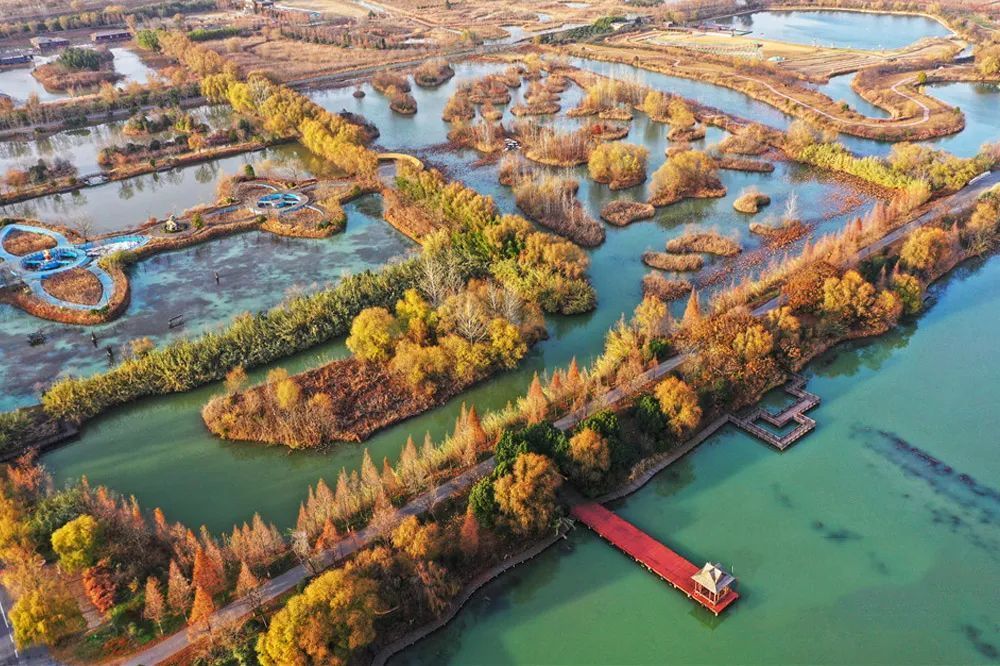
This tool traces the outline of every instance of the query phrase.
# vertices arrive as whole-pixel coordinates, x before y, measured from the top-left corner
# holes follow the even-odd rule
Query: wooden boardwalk
[[[784,391],[798,400],[777,415],[762,407],[755,408],[741,416],[729,415],[729,421],[750,434],[783,451],[814,429],[817,422],[804,414],[820,403],[820,397],[805,390],[806,379],[799,375],[793,375],[791,380],[784,387]],[[763,421],[776,428],[782,428],[793,421],[799,425],[784,436],[780,436],[758,425],[756,421]]]
[[[574,505],[571,510],[572,517],[585,524],[600,536],[717,616],[740,596],[735,590],[730,590],[716,604],[697,593],[692,577],[700,568],[598,503],[585,502]]]

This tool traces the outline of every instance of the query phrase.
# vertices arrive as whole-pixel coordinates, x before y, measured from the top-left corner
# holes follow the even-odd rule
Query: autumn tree
[[[611,465],[610,448],[606,439],[593,429],[585,428],[575,434],[569,441],[569,454],[579,472],[580,477],[587,482],[596,483],[607,473]]]
[[[24,592],[10,609],[9,616],[14,629],[13,635],[15,643],[22,649],[31,645],[54,645],[70,635],[85,629],[86,624],[76,600],[66,588],[50,581]]]
[[[919,279],[914,276],[902,272],[892,275],[890,288],[900,301],[905,314],[910,315],[918,313],[923,307],[924,288]]]
[[[903,245],[900,254],[900,260],[903,265],[918,272],[929,272],[939,265],[950,252],[951,244],[948,233],[944,230],[936,227],[923,227],[913,232]]]
[[[459,533],[459,547],[462,553],[470,560],[475,557],[479,550],[480,545],[479,522],[476,517],[474,512],[470,506],[466,511],[464,517]]]
[[[191,585],[175,561],[171,560],[168,571],[167,592],[167,600],[169,607],[174,614],[181,615],[186,614],[190,606],[191,600]]]
[[[656,205],[668,203],[682,197],[696,195],[722,189],[722,184],[718,177],[718,169],[714,161],[701,151],[688,150],[675,153],[653,174],[651,188],[652,193],[650,201]]]
[[[666,419],[668,428],[674,436],[680,438],[695,428],[701,420],[702,412],[697,395],[693,389],[683,381],[675,377],[668,377],[655,388],[654,394]]]
[[[791,275],[782,287],[781,291],[785,298],[787,306],[794,312],[809,312],[817,310],[822,306],[824,284],[827,278],[838,276],[837,268],[826,262],[821,261],[810,264],[806,267],[796,271]]]
[[[840,278],[828,278],[824,284],[823,312],[829,316],[836,317],[845,325],[851,328],[861,326],[875,328],[883,328],[895,320],[899,313],[900,306],[898,298],[890,291],[879,292],[856,271],[850,270]]]
[[[395,344],[394,330],[396,325],[395,319],[385,308],[375,307],[363,310],[357,315],[352,323],[349,336],[346,340],[346,345],[359,360],[371,362],[383,362],[388,360],[392,355]]]
[[[589,176],[597,182],[610,184],[612,189],[619,189],[636,185],[644,181],[646,177],[646,167],[648,155],[648,150],[642,146],[616,141],[600,143],[591,153],[588,164]]]
[[[66,571],[71,573],[81,571],[94,563],[99,545],[100,535],[100,527],[96,519],[88,514],[83,514],[67,523],[52,533],[51,542],[53,550],[59,558],[60,566]]]
[[[198,548],[195,553],[192,578],[192,582],[196,589],[201,589],[213,597],[222,591],[225,585],[224,576],[224,572],[220,569],[219,565],[210,558],[202,548]]]
[[[686,103],[682,98],[676,97],[669,104],[669,122],[672,127],[683,128],[688,128],[695,124],[696,118]]]
[[[494,482],[494,493],[499,510],[507,519],[515,530],[523,534],[539,533],[550,525],[555,515],[556,507],[556,491],[561,484],[562,479],[550,458],[540,454],[528,452],[519,455],[516,459],[510,474],[501,477]]]
[[[700,320],[702,315],[697,290],[692,289],[682,318],[682,326],[688,328],[694,325]]]
[[[148,620],[156,624],[161,634],[163,633],[162,623],[166,616],[167,612],[166,601],[161,591],[159,582],[155,577],[151,576],[147,578],[145,588],[143,617]]]
[[[82,578],[83,586],[88,598],[101,615],[106,615],[114,607],[117,590],[116,586],[109,573],[107,561],[103,561],[85,570]]]
[[[415,560],[431,560],[436,558],[440,553],[442,547],[440,528],[435,522],[423,526],[415,516],[410,516],[403,520],[394,531],[392,535],[393,546]]]
[[[189,626],[197,626],[208,622],[215,609],[214,603],[211,594],[198,585],[195,589],[194,599],[188,620]]]
[[[537,373],[536,372],[530,385],[524,402],[527,421],[530,424],[534,424],[539,423],[546,418],[548,411],[548,399],[546,397]]]
[[[376,637],[374,622],[376,616],[382,609],[377,583],[370,578],[342,569],[333,569],[319,576],[308,585],[303,592],[290,598],[284,607],[275,614],[267,631],[260,636],[257,643],[257,655],[262,666],[284,666],[288,664],[327,664],[333,666],[344,666],[356,652],[370,644]]]

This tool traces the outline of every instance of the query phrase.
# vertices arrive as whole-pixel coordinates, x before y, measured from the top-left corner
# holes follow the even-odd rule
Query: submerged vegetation
[[[476,586],[507,567],[530,545],[543,545],[564,532],[567,503],[577,494],[599,497],[637,479],[722,415],[752,404],[821,352],[845,340],[882,333],[922,309],[927,286],[963,259],[1000,247],[1000,196],[982,197],[971,214],[947,216],[915,229],[878,253],[858,259],[857,251],[904,223],[919,203],[960,188],[997,161],[1000,151],[988,145],[976,158],[961,159],[922,145],[898,144],[886,159],[855,156],[825,133],[798,122],[786,135],[753,124],[738,128],[710,154],[674,144],[664,165],[653,174],[648,202],[611,201],[600,215],[622,227],[686,198],[725,196],[718,168],[762,163],[719,155],[760,155],[778,146],[794,160],[845,173],[897,192],[891,203],[759,271],[751,270],[702,304],[709,279],[663,274],[700,271],[706,262],[753,265],[753,254],[726,263],[706,256],[735,257],[743,248],[692,214],[662,252],[645,252],[641,303],[607,332],[602,352],[589,367],[550,368],[497,412],[482,414],[463,405],[453,432],[440,442],[405,440],[395,462],[363,453],[357,470],[342,470],[333,489],[320,479],[301,504],[295,527],[287,536],[258,516],[221,538],[181,525],[85,480],[58,488],[29,455],[0,471],[0,548],[3,582],[18,598],[11,612],[17,644],[62,645],[85,630],[84,610],[96,609],[101,624],[84,642],[104,658],[121,656],[186,626],[202,663],[366,663],[425,623],[448,617]],[[506,130],[496,107],[525,79],[527,101],[514,115],[548,114],[567,85],[564,66],[529,54],[520,65],[457,87],[444,109],[451,144],[504,155],[498,172],[525,216],[556,233],[546,233],[463,183],[399,158],[392,180],[379,177],[371,130],[349,114],[332,114],[261,72],[244,77],[220,54],[177,33],[148,31],[141,41],[177,59],[201,78],[201,90],[212,102],[227,103],[270,135],[294,137],[356,187],[383,191],[386,220],[419,244],[418,255],[305,296],[295,294],[270,311],[241,315],[224,328],[157,347],[139,340],[123,363],[88,378],[61,378],[42,397],[46,415],[76,423],[140,397],[182,391],[224,378],[226,387],[201,412],[210,431],[224,438],[306,448],[365,439],[377,430],[440,405],[480,381],[517,366],[546,333],[544,315],[585,313],[597,305],[585,248],[604,243],[605,229],[579,201],[577,181],[525,161],[564,167],[587,164],[589,177],[614,189],[634,187],[646,180],[648,151],[643,146],[611,140],[625,136],[634,109],[670,126],[669,138],[684,142],[705,136],[706,109],[631,83],[597,80],[571,114],[599,119],[572,132],[522,119]],[[248,388],[246,371],[343,335],[351,355],[295,375],[277,368],[259,385]],[[806,234],[792,194],[781,219],[750,222],[768,252]],[[407,77],[382,69],[372,81],[399,114],[417,112]],[[308,574],[274,604],[265,603],[263,583],[299,563]],[[0,450],[11,447],[32,427],[31,415],[0,414]],[[455,74],[445,60],[429,60],[412,72],[415,85],[435,87]],[[216,609],[239,598],[247,599],[253,615],[245,624],[214,626]],[[771,199],[750,187],[732,205],[752,215]],[[315,192],[339,227],[347,222],[339,201],[320,184]],[[574,34],[592,36],[614,29],[609,17]],[[682,319],[673,319],[669,302],[689,298]],[[13,236],[12,245],[33,250],[40,240]],[[161,122],[136,115],[136,132]],[[681,353],[685,361],[656,368]]]

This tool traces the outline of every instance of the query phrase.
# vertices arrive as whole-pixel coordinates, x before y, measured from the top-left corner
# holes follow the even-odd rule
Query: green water
[[[414,244],[384,222],[379,197],[367,196],[343,206],[349,222],[343,232],[324,239],[283,238],[262,231],[240,234],[142,260],[130,270],[131,298],[125,315],[105,325],[84,327],[42,321],[10,305],[0,304],[0,380],[5,388],[0,398],[0,411],[37,402],[42,388],[55,378],[68,375],[88,375],[107,368],[106,347],[111,346],[119,357],[127,351],[129,341],[146,336],[159,345],[215,328],[241,313],[275,307],[287,294],[313,291],[338,281],[342,275],[376,268],[411,251]],[[27,336],[36,332],[45,333],[46,343],[31,347]],[[179,317],[183,325],[170,328],[170,318]],[[99,348],[92,345],[91,334],[98,336]]]
[[[999,462],[991,450],[998,421],[991,410],[1000,394],[990,343],[1000,310],[1000,263],[952,278],[929,314],[889,336],[812,364],[810,388],[822,396],[818,430],[783,456],[733,430],[718,435],[619,507],[625,517],[698,562],[711,558],[735,569],[743,597],[727,616],[717,621],[586,531],[577,529],[565,543],[479,593],[454,624],[401,657],[399,663],[971,663],[996,659],[998,598],[995,584]],[[229,442],[208,435],[198,411],[220,386],[137,402],[89,423],[81,439],[43,458],[60,483],[83,475],[166,511],[168,518],[223,531],[256,512],[289,528],[308,485],[359,466],[364,447],[377,459],[397,456],[407,434],[441,436],[451,428],[463,400],[490,410],[523,393],[533,373],[598,354],[607,329],[640,299],[641,254],[690,229],[715,229],[740,240],[750,252],[759,244],[730,205],[743,187],[756,184],[776,201],[764,215],[778,214],[792,192],[819,234],[836,228],[871,204],[863,198],[852,211],[838,210],[844,188],[808,169],[779,164],[774,174],[721,173],[730,193],[724,199],[687,202],[660,210],[654,220],[608,231],[607,243],[589,253],[600,306],[587,316],[548,318],[550,338],[537,346],[519,368],[470,390],[446,405],[379,433],[363,445],[345,444],[315,453]],[[476,165],[477,154],[440,152],[447,131],[439,113],[458,80],[484,72],[482,66],[461,65],[454,80],[435,90],[414,89],[420,111],[410,119],[390,113],[383,97],[371,91],[359,102],[349,89],[316,93],[315,100],[335,112],[343,108],[368,115],[382,131],[380,145],[407,148],[495,199],[504,211],[515,210],[508,190],[497,184],[496,165]],[[778,127],[788,126],[789,117],[733,91],[620,66],[590,65],[601,72],[624,75]],[[264,307],[274,301],[288,264],[272,269],[256,300],[252,271],[248,266],[236,297],[207,305],[223,324],[237,308]],[[197,253],[169,263],[149,267],[146,306],[160,302],[155,287],[163,277],[174,290],[200,290],[205,277],[189,278]],[[164,202],[208,196],[211,173],[193,174],[144,198],[141,206],[163,214]],[[628,140],[649,146],[651,171],[664,161],[665,129],[638,115]],[[576,169],[582,202],[593,215],[611,198],[644,196],[644,187],[612,194]],[[970,98],[977,106],[962,142],[996,134],[990,113],[994,96]],[[347,353],[339,340],[278,364],[294,372]],[[948,464],[952,471],[933,470],[907,449],[895,446],[896,436]],[[123,199],[112,189],[83,206],[95,211],[121,209]],[[333,281],[341,267],[319,263],[309,276],[315,282]],[[205,252],[217,259],[239,257],[248,240]],[[886,145],[860,140],[848,143],[857,151],[883,153]],[[120,211],[123,225],[142,215],[139,205]],[[17,375],[17,352],[6,358],[8,377]],[[564,109],[575,104],[579,90],[564,94]],[[393,253],[374,254],[365,260],[377,265]],[[292,252],[308,261],[308,242]],[[714,129],[702,146],[722,139]]]
[[[937,302],[918,320],[878,340],[837,350],[809,367],[809,387],[824,402],[810,414],[819,422],[818,429],[782,455],[733,428],[724,430],[615,508],[622,516],[698,563],[711,559],[735,570],[742,598],[718,620],[582,527],[575,530],[567,541],[481,590],[450,626],[401,655],[393,664],[777,664],[995,664],[1000,644],[1000,595],[995,576],[1000,550],[1000,459],[995,453],[1000,370],[993,344],[995,324],[1000,318],[1000,259],[975,270],[963,269],[935,292]]]
[[[630,313],[641,297],[641,278],[647,271],[639,259],[646,249],[662,249],[667,240],[693,228],[714,229],[740,240],[750,252],[760,243],[747,229],[748,218],[733,211],[732,202],[746,185],[757,185],[774,198],[773,211],[777,215],[792,192],[797,194],[804,217],[816,223],[818,233],[841,226],[853,213],[830,214],[831,205],[843,194],[844,187],[810,170],[779,163],[774,174],[721,173],[730,193],[723,199],[685,202],[662,210],[654,220],[620,229],[608,228],[608,242],[591,252],[591,277],[600,298],[596,312],[577,317],[549,317],[550,338],[537,346],[518,369],[486,382],[442,407],[381,432],[362,445],[342,444],[323,452],[299,453],[254,444],[225,442],[210,435],[202,424],[198,410],[220,388],[216,385],[183,395],[153,399],[123,408],[88,425],[81,440],[44,457],[60,481],[86,475],[92,481],[138,497],[143,506],[161,506],[170,518],[223,530],[258,511],[281,526],[290,526],[309,485],[321,477],[332,482],[341,468],[358,469],[364,447],[379,461],[384,455],[395,461],[408,434],[420,438],[428,431],[437,439],[452,427],[463,400],[483,410],[498,408],[524,392],[534,373],[566,364],[575,356],[584,363],[600,353],[606,332],[622,315]],[[418,91],[420,110],[415,118],[389,117],[384,98],[371,93],[354,108],[379,122],[382,145],[395,148],[397,141],[414,148],[451,174],[484,193],[493,195],[503,210],[515,211],[508,189],[498,185],[496,165],[469,168],[478,156],[470,152],[455,154],[426,149],[444,137],[438,106],[450,94],[447,87],[433,91]],[[631,139],[649,145],[651,171],[665,161],[665,129],[640,115],[633,123]],[[611,193],[606,187],[588,181],[585,169],[570,170],[580,180],[580,199],[594,216],[610,198],[643,196],[643,186],[627,193]],[[299,371],[345,353],[339,341],[281,366]],[[328,93],[317,98],[332,109],[352,98],[349,90]],[[703,144],[719,140],[724,134],[714,129]],[[862,198],[854,213],[865,211],[871,202]],[[705,273],[721,265],[715,260]],[[334,264],[328,273],[340,271]]]

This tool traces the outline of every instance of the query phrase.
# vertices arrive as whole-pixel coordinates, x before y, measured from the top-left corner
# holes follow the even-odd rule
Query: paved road
[[[911,231],[933,220],[946,211],[954,212],[971,206],[984,192],[1000,182],[1000,170],[952,195],[941,200],[928,211],[860,251],[856,258],[862,259],[877,252],[898,240]],[[614,389],[596,399],[586,406],[555,421],[556,427],[566,431],[591,414],[612,405],[672,371],[691,358],[691,354],[685,353],[670,358],[644,373],[628,384]],[[440,501],[462,492],[493,469],[495,462],[492,457],[447,482],[419,496],[397,511],[396,520],[423,514]],[[124,666],[151,666],[171,657],[189,646],[188,633],[182,630],[140,653],[120,663]],[[341,542],[335,548],[325,552],[318,558],[318,569],[325,569],[373,543],[382,533],[369,526]],[[265,602],[277,598],[310,576],[301,564],[266,583],[261,588],[261,597]],[[217,611],[213,617],[212,624],[229,622],[249,614],[253,610],[250,602],[244,597]],[[761,316],[781,303],[781,297],[777,297],[753,310],[754,316]]]
[[[476,481],[493,470],[494,460],[490,458],[443,484],[419,496],[398,510],[394,521],[399,521],[407,517],[421,515],[443,500],[466,490]],[[167,659],[188,647],[190,643],[187,631],[180,631],[142,652],[120,663],[124,666],[151,666]],[[371,544],[381,536],[381,532],[370,526],[355,533],[351,538],[343,540],[333,549],[324,552],[317,559],[317,570],[326,569]],[[264,583],[260,589],[260,596],[263,602],[275,599],[290,590],[311,575],[304,566],[300,565]],[[211,620],[212,626],[234,621],[251,613],[253,609],[251,602],[246,598],[242,598],[217,611]]]

